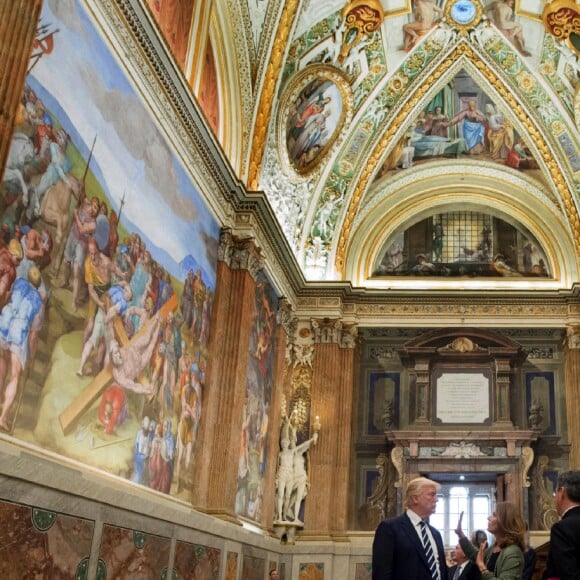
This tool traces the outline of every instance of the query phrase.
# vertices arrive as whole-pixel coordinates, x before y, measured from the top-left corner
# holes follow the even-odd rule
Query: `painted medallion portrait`
[[[314,67],[299,75],[291,84],[284,102],[282,119],[286,120],[282,129],[285,134],[287,160],[291,168],[298,173],[306,174],[316,167],[335,142],[351,111],[350,94],[346,80],[335,71],[324,67]]]

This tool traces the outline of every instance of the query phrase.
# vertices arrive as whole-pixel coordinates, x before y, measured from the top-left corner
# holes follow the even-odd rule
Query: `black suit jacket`
[[[461,575],[459,576],[459,580],[481,580],[481,574],[477,566],[473,562],[469,561],[463,569]],[[448,580],[453,580],[453,579],[457,566],[453,566],[448,569]]]
[[[550,538],[550,544],[548,556],[547,567],[542,578],[559,578],[562,580],[580,580],[580,506],[568,510],[560,521],[554,524],[551,529]]]
[[[425,553],[422,543],[415,528],[407,515],[404,514],[395,518],[381,522],[376,530],[373,544],[372,567],[372,580],[432,580]],[[447,568],[446,564],[443,544],[441,536],[435,528],[428,526],[437,545],[437,555],[442,579],[445,580]]]

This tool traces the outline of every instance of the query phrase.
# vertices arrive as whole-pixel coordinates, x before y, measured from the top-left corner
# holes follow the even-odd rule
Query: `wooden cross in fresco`
[[[78,394],[75,398],[59,416],[59,421],[64,434],[67,435],[73,430],[81,416],[89,410],[92,405],[98,398],[113,379],[112,372],[112,366],[109,361],[104,367],[87,386],[82,392]],[[153,324],[151,319],[129,340],[121,320],[118,316],[113,321],[115,335],[121,347],[125,347],[129,346],[140,336],[144,333],[148,324]],[[164,320],[168,313],[177,307],[177,297],[173,294],[167,302],[160,308],[159,313]]]

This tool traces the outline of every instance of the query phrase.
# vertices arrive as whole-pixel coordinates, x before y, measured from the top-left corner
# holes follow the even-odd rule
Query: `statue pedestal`
[[[304,527],[304,523],[298,520],[293,522],[283,521],[275,521],[273,525],[276,535],[280,539],[280,543],[293,545],[295,543],[296,533],[298,529],[302,529]]]

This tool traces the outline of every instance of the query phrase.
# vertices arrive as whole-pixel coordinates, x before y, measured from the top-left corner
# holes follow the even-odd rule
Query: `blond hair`
[[[407,486],[405,494],[404,505],[405,508],[411,508],[411,498],[414,496],[420,495],[422,491],[425,487],[435,487],[438,491],[441,485],[436,482],[425,477],[419,477],[410,481]]]

